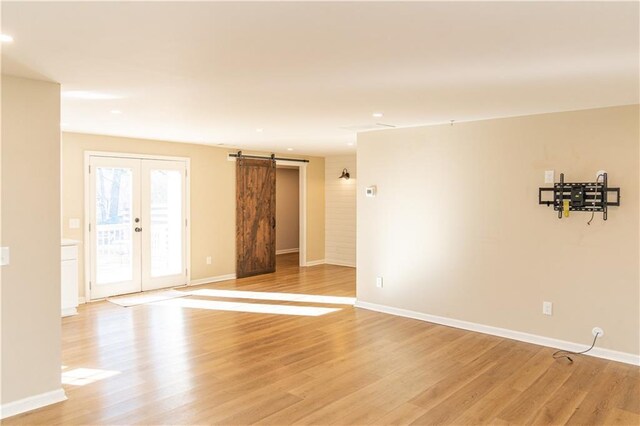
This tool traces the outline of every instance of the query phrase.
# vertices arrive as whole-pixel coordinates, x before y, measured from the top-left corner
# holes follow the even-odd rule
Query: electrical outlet
[[[544,301],[543,304],[542,313],[545,315],[549,315],[549,316],[553,315],[553,306],[552,302]]]
[[[554,183],[555,181],[555,171],[553,170],[546,170],[544,176],[544,182],[547,183]]]
[[[594,327],[592,330],[592,333],[594,337],[595,337],[597,334],[599,338],[602,338],[604,336],[604,332],[602,328],[598,327]]]
[[[212,263],[212,258],[211,256],[207,256],[206,259],[206,263],[207,265],[211,265]]]
[[[10,261],[10,252],[9,247],[0,247],[0,266],[4,266],[9,265]]]
[[[376,287],[379,288],[383,288],[383,278],[381,277],[376,277]]]

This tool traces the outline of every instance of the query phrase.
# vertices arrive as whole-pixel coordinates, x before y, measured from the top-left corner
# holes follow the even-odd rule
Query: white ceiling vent
[[[374,130],[393,128],[397,127],[389,124],[379,123],[366,123],[368,124],[352,125],[339,127],[342,129],[350,131],[359,132]]]

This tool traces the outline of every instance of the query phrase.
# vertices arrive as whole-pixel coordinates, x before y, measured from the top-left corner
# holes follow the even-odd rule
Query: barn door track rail
[[[308,163],[310,161],[306,159],[284,158],[280,157],[276,157],[274,153],[269,156],[246,155],[241,152],[243,151],[238,151],[237,153],[229,153],[229,157],[237,158],[256,159],[274,160],[299,162]]]

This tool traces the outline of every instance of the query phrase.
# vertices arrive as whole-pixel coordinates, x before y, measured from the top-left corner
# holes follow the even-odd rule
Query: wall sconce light
[[[350,179],[350,175],[347,169],[345,168],[344,168],[340,177],[338,178],[343,178],[347,180]]]

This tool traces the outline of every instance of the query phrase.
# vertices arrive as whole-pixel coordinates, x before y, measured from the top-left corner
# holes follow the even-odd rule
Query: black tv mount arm
[[[570,211],[603,212],[603,220],[607,220],[607,210],[609,206],[620,206],[620,188],[614,187],[608,187],[607,172],[600,175],[596,182],[583,183],[568,183],[564,181],[564,174],[560,173],[560,183],[554,183],[554,187],[539,187],[539,204],[550,206],[553,205],[554,210],[558,212],[558,218],[562,220],[563,214],[568,217]],[[553,192],[553,200],[542,200],[543,193]],[[615,201],[609,201],[609,193],[615,193]],[[601,182],[599,178],[601,175],[603,178]]]

